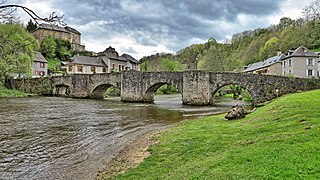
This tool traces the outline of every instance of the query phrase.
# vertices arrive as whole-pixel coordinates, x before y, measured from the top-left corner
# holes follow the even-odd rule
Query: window
[[[283,62],[283,67],[286,67],[286,61]]]
[[[112,70],[116,69],[115,68],[115,64],[112,64]]]
[[[292,65],[292,60],[290,58],[288,61],[288,66],[291,67]]]
[[[68,71],[71,72],[72,72],[73,68],[72,66],[68,66]]]
[[[121,65],[118,65],[118,70],[121,71]]]
[[[45,68],[45,63],[40,63],[40,68]]]
[[[83,72],[83,67],[82,66],[78,66],[78,72]]]
[[[123,64],[122,66],[122,71],[126,70],[125,69],[125,66]]]
[[[314,59],[307,59],[307,65],[312,66],[310,65],[314,65]]]
[[[106,73],[106,69],[107,68],[103,67],[102,72],[105,73]]]
[[[38,71],[36,69],[35,74],[36,75],[38,75]]]
[[[314,70],[309,70],[311,69],[307,70],[307,76],[313,76],[314,74]]]
[[[91,72],[96,73],[96,68],[95,67],[91,67]]]
[[[292,74],[292,70],[288,70],[288,73],[289,75]]]

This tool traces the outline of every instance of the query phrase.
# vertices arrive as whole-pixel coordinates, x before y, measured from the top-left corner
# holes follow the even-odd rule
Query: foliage
[[[156,91],[156,94],[172,94],[177,93],[177,90],[174,86],[166,84],[162,86]]]
[[[320,90],[289,95],[282,97],[263,107],[259,108],[244,119],[236,121],[226,121],[223,114],[205,118],[184,122],[171,129],[167,132],[158,137],[159,143],[150,147],[151,156],[144,160],[144,162],[137,167],[115,177],[113,179],[184,179],[188,176],[188,179],[319,179],[320,175],[320,154],[316,152],[320,147],[319,141],[320,135],[320,125],[318,108],[320,96]]]
[[[53,58],[55,57],[56,49],[56,45],[57,47],[55,40],[56,39],[51,36],[47,36],[49,37],[44,38],[41,44],[41,51],[43,55],[47,58]]]
[[[35,39],[31,34],[27,33],[23,27],[19,25],[14,25],[0,24],[0,50],[1,54],[0,59],[0,84],[3,84],[4,81],[8,76],[13,75],[23,76],[31,74],[31,68],[34,56],[34,52],[39,49],[39,45]]]
[[[41,44],[41,51],[42,53],[48,61],[48,68],[49,72],[53,72],[55,73],[61,71],[61,61],[67,61],[71,55],[71,43],[68,41],[60,39],[57,39],[51,36],[47,36],[49,37],[45,37]]]
[[[106,98],[111,97],[119,97],[121,92],[121,91],[120,89],[113,86],[112,86],[110,87],[106,90],[106,91],[103,96]]]
[[[25,93],[15,90],[8,89],[4,87],[1,84],[0,87],[0,98],[5,97],[26,97],[30,95],[26,93]]]
[[[26,29],[27,32],[32,33],[34,32],[37,27],[37,24],[32,22],[32,20],[30,19],[27,24]]]
[[[275,53],[278,49],[279,39],[277,37],[273,37],[271,38],[265,43],[264,47],[261,48],[259,53],[261,58],[263,59],[267,59],[268,57],[276,55],[276,53]]]

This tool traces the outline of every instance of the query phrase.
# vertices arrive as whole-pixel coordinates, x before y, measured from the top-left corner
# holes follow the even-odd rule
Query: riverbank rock
[[[248,113],[242,106],[235,105],[237,106],[233,106],[231,110],[228,111],[226,116],[224,117],[229,120],[241,119],[245,117]]]

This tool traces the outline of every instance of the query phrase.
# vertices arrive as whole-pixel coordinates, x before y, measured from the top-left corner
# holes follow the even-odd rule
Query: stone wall
[[[41,77],[39,78],[34,78],[14,79],[10,79],[6,81],[5,86],[8,88],[17,90],[28,93],[43,95],[52,95],[53,86],[52,82],[52,78],[48,77]]]

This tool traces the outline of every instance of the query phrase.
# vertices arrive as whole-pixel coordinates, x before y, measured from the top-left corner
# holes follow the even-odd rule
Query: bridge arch
[[[210,104],[213,104],[214,99],[214,95],[221,89],[224,87],[228,86],[233,85],[239,86],[244,89],[247,90],[252,98],[252,101],[253,105],[256,99],[255,98],[255,94],[256,94],[252,87],[249,85],[245,83],[236,81],[230,81],[228,82],[221,82],[216,85],[218,86],[216,86],[211,90],[212,94],[211,92]]]
[[[70,86],[65,84],[57,84],[59,85],[55,85],[53,89],[52,94],[55,96],[70,96],[71,92],[70,91]]]
[[[104,98],[104,94],[108,88],[109,89],[110,87],[114,87],[118,88],[118,87],[111,84],[99,84],[101,85],[97,85],[94,89],[93,87],[93,90],[91,94],[92,98],[102,99]]]
[[[144,96],[144,101],[147,102],[153,102],[154,100],[154,96],[156,92],[161,86],[166,85],[171,85],[177,89],[177,91],[181,93],[182,91],[180,87],[172,83],[168,82],[159,82],[157,83],[156,83],[147,88],[147,89]]]

